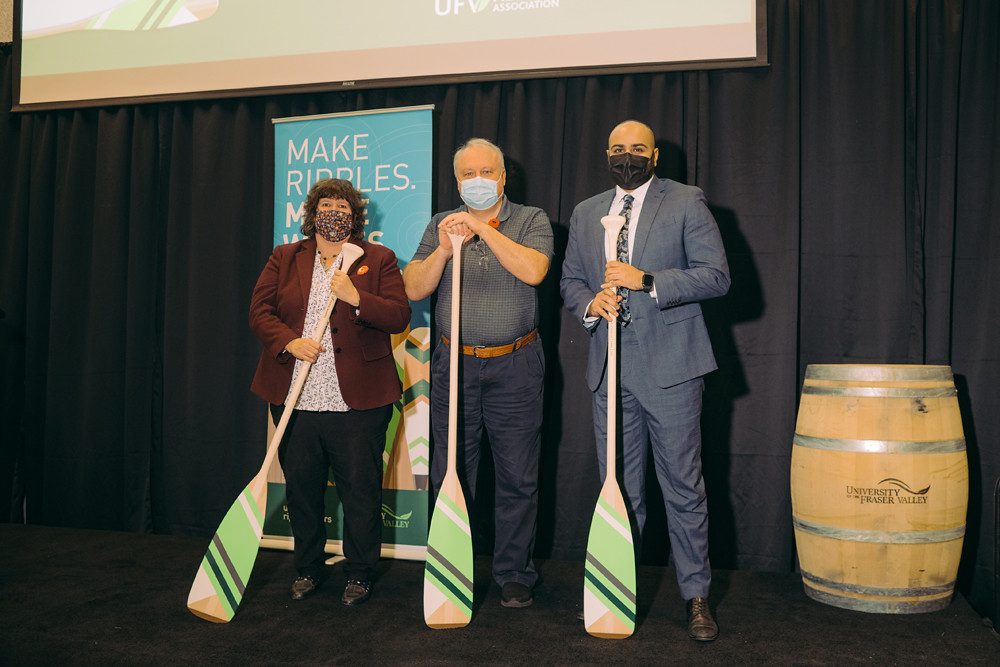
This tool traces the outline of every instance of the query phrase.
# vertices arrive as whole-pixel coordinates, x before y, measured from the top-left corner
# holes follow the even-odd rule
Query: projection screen
[[[324,90],[671,69],[690,69],[766,65],[764,0],[406,0],[94,0],[22,0],[15,7],[15,53],[20,75],[13,109],[73,107],[204,97],[246,96],[266,92]]]

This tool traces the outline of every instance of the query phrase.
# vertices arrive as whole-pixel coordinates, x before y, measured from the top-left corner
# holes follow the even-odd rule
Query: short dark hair
[[[310,190],[305,201],[301,227],[302,236],[313,237],[316,233],[315,217],[320,200],[325,198],[345,200],[350,206],[352,213],[352,226],[350,238],[362,240],[364,236],[365,214],[365,204],[360,192],[354,188],[353,184],[348,180],[328,178],[316,182]]]

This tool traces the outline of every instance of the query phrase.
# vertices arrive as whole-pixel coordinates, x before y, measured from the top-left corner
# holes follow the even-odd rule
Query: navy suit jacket
[[[402,333],[410,323],[411,312],[395,254],[385,246],[352,239],[364,252],[349,269],[348,275],[360,295],[359,309],[338,301],[329,320],[338,378],[344,400],[350,408],[360,410],[377,408],[394,402],[401,396],[401,388],[389,334]],[[283,349],[292,339],[313,336],[313,331],[303,332],[317,248],[315,239],[309,238],[298,242],[279,246],[275,248],[254,289],[250,309],[250,326],[264,347],[251,388],[253,392],[276,406],[284,403],[293,375],[295,358]]]
[[[632,322],[628,325],[636,333],[642,355],[657,385],[666,388],[706,374],[717,368],[699,301],[725,295],[730,285],[728,265],[718,227],[699,188],[655,177],[648,187],[638,221],[631,220],[631,233],[635,235],[631,265],[654,276],[656,300],[640,290],[628,293]],[[570,221],[569,237],[560,288],[565,307],[582,321],[585,317],[588,305],[602,288],[606,264],[605,231],[599,220],[608,214],[615,193],[612,189],[584,201],[575,208]],[[591,335],[586,381],[592,392],[600,386],[606,367],[608,334],[607,321],[602,318],[588,327]]]

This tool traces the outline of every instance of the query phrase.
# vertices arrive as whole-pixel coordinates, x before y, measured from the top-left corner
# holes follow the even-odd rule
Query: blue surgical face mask
[[[460,196],[470,209],[483,210],[488,209],[494,205],[498,200],[499,196],[497,190],[498,181],[491,180],[483,177],[476,177],[460,181]]]

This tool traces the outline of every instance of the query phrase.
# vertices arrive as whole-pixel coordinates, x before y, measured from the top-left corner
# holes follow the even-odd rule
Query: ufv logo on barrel
[[[952,372],[949,366],[910,366],[810,365],[806,371],[792,448],[790,481],[794,532],[805,593],[810,598],[833,606],[873,613],[912,613],[936,611],[949,605],[953,593],[965,532],[969,476],[963,427]]]
[[[879,481],[875,486],[864,487],[847,484],[846,489],[847,497],[854,499],[863,504],[927,504],[929,497],[930,485],[918,490],[914,490],[905,482],[896,478],[887,478]]]

